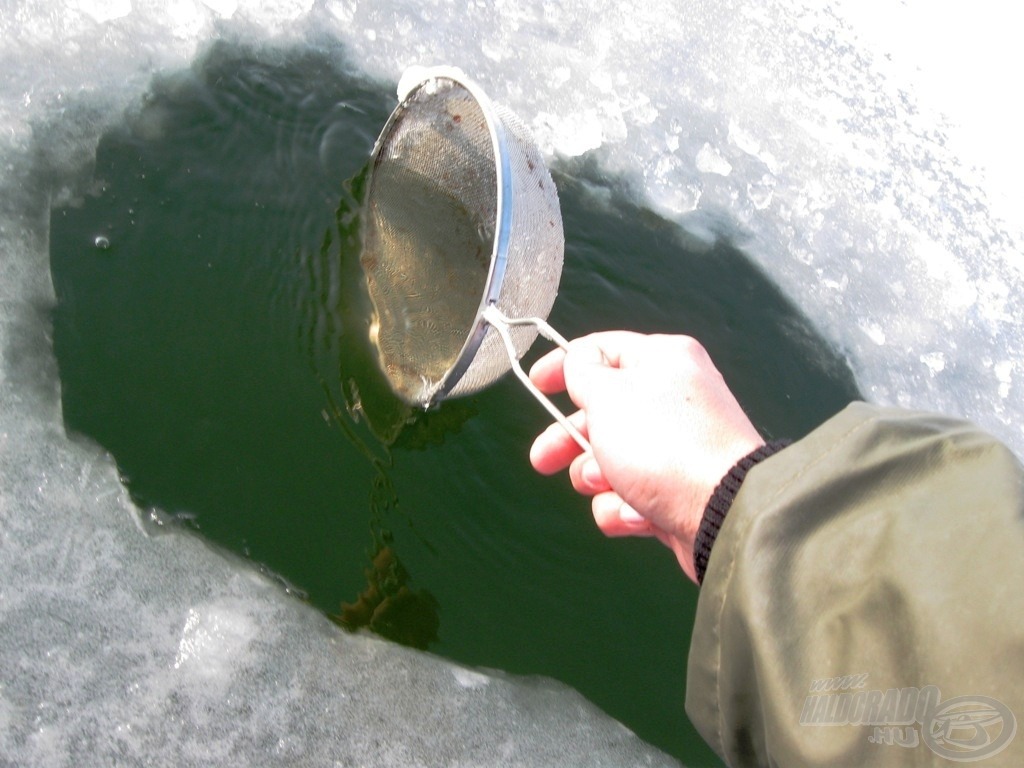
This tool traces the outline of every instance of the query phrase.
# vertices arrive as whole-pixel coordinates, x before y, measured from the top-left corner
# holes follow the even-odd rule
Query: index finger
[[[535,362],[529,371],[529,376],[533,383],[543,392],[547,394],[554,394],[565,390],[565,383],[563,371],[563,366],[566,353],[560,348],[555,348]]]
[[[620,367],[628,355],[645,337],[641,334],[629,331],[606,331],[593,333],[570,341],[570,348],[577,357],[595,362],[607,367],[616,368]],[[536,361],[530,370],[529,375],[534,384],[546,394],[554,394],[565,390],[564,365],[567,353],[561,348],[555,348]]]

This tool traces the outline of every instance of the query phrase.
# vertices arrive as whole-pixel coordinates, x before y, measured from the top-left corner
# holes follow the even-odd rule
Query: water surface
[[[333,56],[308,50],[246,49],[220,44],[190,70],[156,80],[144,104],[99,145],[93,183],[73,204],[53,209],[50,265],[58,298],[53,327],[67,428],[95,439],[113,454],[135,501],[162,520],[177,519],[210,540],[261,563],[326,613],[376,621],[376,630],[460,661],[564,680],[654,744],[694,765],[714,760],[682,712],[686,655],[697,594],[668,553],[652,541],[606,541],[591,523],[588,501],[575,496],[564,477],[539,478],[526,460],[531,438],[546,425],[546,415],[511,377],[476,395],[422,414],[397,401],[383,381],[369,340],[371,311],[359,259],[359,177],[375,137],[394,104],[392,92],[359,79]],[[586,158],[554,166],[566,233],[566,264],[551,322],[568,337],[604,328],[690,333],[702,340],[762,431],[797,438],[857,395],[844,363],[731,243],[695,244],[676,227],[631,204]]]

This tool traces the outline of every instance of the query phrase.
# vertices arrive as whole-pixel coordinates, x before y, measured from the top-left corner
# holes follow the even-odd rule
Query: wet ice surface
[[[964,413],[1024,450],[1021,219],[999,220],[988,201],[1008,199],[976,170],[962,131],[938,113],[957,104],[920,104],[883,57],[887,39],[865,41],[842,5],[807,10],[794,0],[763,3],[720,2],[683,14],[674,3],[474,3],[454,9],[432,2],[308,2],[79,0],[62,6],[30,1],[9,3],[0,16],[0,254],[0,754],[15,764],[205,763],[282,764],[658,764],[668,762],[560,685],[487,676],[375,640],[344,635],[267,580],[187,535],[147,535],[105,455],[64,435],[47,321],[53,297],[47,268],[49,204],[79,192],[99,136],[145,88],[153,71],[186,66],[198,47],[215,35],[343,46],[372,75],[394,83],[406,65],[448,62],[461,66],[529,123],[548,154],[574,156],[588,151],[646,202],[702,238],[722,233],[743,239],[749,253],[849,356],[863,388],[873,400]],[[982,155],[1019,168],[1021,149],[999,132]],[[902,5],[903,21],[932,15],[928,3]]]

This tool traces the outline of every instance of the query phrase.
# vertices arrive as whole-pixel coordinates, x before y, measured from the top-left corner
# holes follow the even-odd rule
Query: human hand
[[[692,549],[704,509],[719,481],[735,463],[764,444],[701,344],[686,336],[646,335],[622,331],[596,333],[571,342],[567,353],[558,348],[536,362],[529,375],[539,389],[549,394],[565,390],[580,410],[569,418],[589,438],[593,453],[584,453],[560,425],[554,423],[535,440],[529,457],[536,471],[551,475],[568,467],[572,485],[580,494],[590,495],[596,524],[608,536],[655,536],[674,552],[683,570],[696,582]]]

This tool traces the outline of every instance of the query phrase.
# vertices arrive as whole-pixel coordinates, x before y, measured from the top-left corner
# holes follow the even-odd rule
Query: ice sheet
[[[154,535],[140,527],[107,456],[64,433],[47,317],[54,298],[47,269],[49,202],[80,194],[98,137],[144,90],[153,71],[182,67],[214,36],[344,48],[371,76],[394,83],[408,64],[458,64],[529,123],[554,161],[590,152],[635,195],[701,237],[735,237],[849,358],[871,399],[967,414],[1024,452],[1024,353],[1022,219],[1008,186],[1020,178],[1022,150],[1011,131],[982,132],[966,86],[952,92],[937,87],[949,71],[917,28],[956,29],[954,10],[918,0],[902,4],[882,35],[873,15],[884,3],[720,2],[688,7],[672,2],[474,1],[236,0],[76,0],[64,4],[26,0],[6,3],[0,17],[0,497],[0,754],[14,764],[379,764],[634,765],[670,762],[559,684],[482,674],[371,639],[344,635],[256,572],[185,535]],[[1019,72],[1019,46],[995,59],[962,50],[989,45],[990,36],[964,35],[955,41],[967,82],[994,83],[1000,76],[971,62]],[[987,8],[979,22],[998,30],[1002,10]],[[988,103],[987,121],[1006,116]]]
[[[0,86],[0,482],[0,765],[151,765],[676,765],[567,687],[546,679],[527,679],[463,667],[368,636],[346,634],[249,564],[212,549],[195,535],[166,531],[131,504],[109,457],[86,440],[65,435],[60,413],[59,380],[50,342],[49,315],[54,301],[48,262],[48,225],[50,202],[72,199],[86,191],[96,140],[145,89],[153,69],[185,66],[199,42],[212,36],[217,13],[246,14],[243,6],[82,1],[64,6],[22,3],[0,13],[0,66],[6,74]],[[261,6],[261,27],[238,22],[241,35],[266,35],[309,9],[306,5]]]

